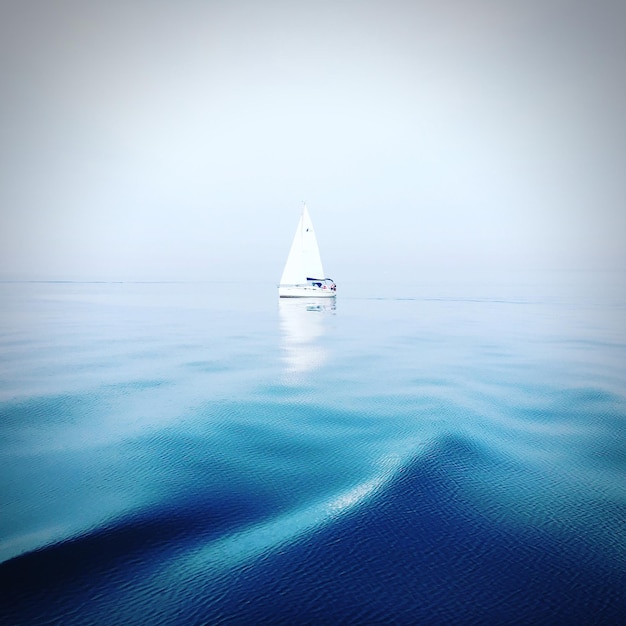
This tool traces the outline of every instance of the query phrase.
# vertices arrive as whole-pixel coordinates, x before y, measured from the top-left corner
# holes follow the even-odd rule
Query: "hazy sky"
[[[406,276],[443,268],[626,268],[626,3],[588,0],[277,1],[201,0],[104,1],[4,0],[0,7],[0,274],[32,277],[243,279],[279,280],[302,204],[306,200],[316,227],[326,271],[340,283],[365,274]]]

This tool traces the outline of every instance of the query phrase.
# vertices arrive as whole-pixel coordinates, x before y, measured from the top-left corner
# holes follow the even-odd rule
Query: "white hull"
[[[279,292],[279,297],[284,298],[312,297],[315,298],[332,298],[336,296],[336,292],[327,288],[325,289],[319,287],[306,285],[308,286],[279,286],[278,290]]]

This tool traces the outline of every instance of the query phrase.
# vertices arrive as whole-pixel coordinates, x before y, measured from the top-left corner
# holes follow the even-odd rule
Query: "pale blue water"
[[[273,284],[214,283],[0,283],[0,507],[0,623],[125,624],[618,623],[626,611],[626,291],[620,275],[563,273],[501,276],[490,280],[430,279],[407,285],[340,284],[337,302],[279,301]]]

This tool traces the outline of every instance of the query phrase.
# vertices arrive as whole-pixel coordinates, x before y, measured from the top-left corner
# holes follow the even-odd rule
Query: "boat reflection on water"
[[[336,305],[335,298],[279,298],[279,306],[280,326],[282,331],[283,357],[289,374],[297,376],[289,382],[296,384],[300,382],[297,375],[309,372],[321,366],[327,358],[327,351],[323,344],[323,339],[328,329],[331,316],[335,315]]]

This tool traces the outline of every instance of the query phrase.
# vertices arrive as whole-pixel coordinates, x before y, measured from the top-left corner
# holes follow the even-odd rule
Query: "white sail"
[[[319,249],[315,233],[306,205],[304,207],[292,243],[286,264],[280,281],[281,285],[299,285],[306,284],[308,279],[324,279],[325,276],[320,256]]]
[[[336,296],[336,286],[332,279],[325,277],[315,233],[306,205],[304,205],[302,212],[278,288],[280,298],[297,298],[302,297],[331,298]]]

